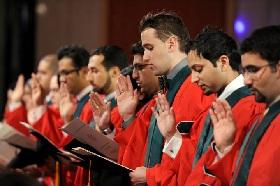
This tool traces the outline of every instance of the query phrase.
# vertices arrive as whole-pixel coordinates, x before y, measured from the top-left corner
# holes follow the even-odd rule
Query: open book
[[[10,144],[20,148],[24,148],[36,151],[36,141],[35,141],[21,133],[15,129],[11,126],[7,124],[3,123],[0,123],[0,140],[5,141]]]
[[[83,160],[71,152],[65,151],[59,148],[50,140],[37,130],[34,128],[29,124],[24,122],[19,122],[31,131],[29,132],[36,137],[40,142],[40,145],[42,145],[45,151],[47,148],[48,153],[50,153],[50,155],[58,156],[63,158],[65,158],[61,160],[69,160],[73,162],[79,162]]]
[[[76,153],[80,154],[89,158],[89,160],[92,160],[94,165],[94,161],[103,161],[107,163],[105,164],[109,164],[115,169],[120,170],[120,171],[125,173],[128,174],[133,171],[133,170],[114,161],[110,159],[95,153],[81,147],[76,147],[78,148],[73,148],[72,151]]]
[[[91,128],[80,120],[79,119],[75,119],[70,122],[62,127],[62,130],[76,139],[81,142],[88,145],[103,155],[113,160],[117,160],[118,156],[118,144],[113,140],[109,138],[105,135],[100,133],[94,129]]]

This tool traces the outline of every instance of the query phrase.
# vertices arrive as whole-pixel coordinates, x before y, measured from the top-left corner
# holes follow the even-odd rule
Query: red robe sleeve
[[[216,154],[213,148],[209,148],[207,152],[202,156],[198,163],[192,171],[187,180],[185,184],[188,185],[195,185],[203,183],[213,185],[228,185],[231,179],[231,178],[235,164],[236,158],[243,140],[246,134],[251,126],[262,114],[264,112],[265,106],[264,104],[260,104],[255,102],[255,98],[251,95],[240,100],[232,109],[233,116],[235,120],[236,126],[237,127],[234,141],[234,145],[229,153],[226,154],[222,159],[215,163],[214,162]]]
[[[29,136],[29,130],[21,124],[20,125],[21,120],[23,122],[27,122],[27,111],[24,105],[21,105],[21,106],[12,111],[8,111],[8,109],[6,109],[4,116],[6,123],[10,125],[20,132],[27,136]]]
[[[80,120],[87,124],[91,123],[90,122],[93,118],[93,112],[92,110],[89,102],[87,102],[83,108],[79,118]],[[64,137],[60,143],[59,147],[63,148],[65,146],[70,143],[73,139],[74,138],[68,135]]]
[[[33,127],[43,134],[46,137],[52,141],[55,145],[59,146],[60,143],[63,137],[62,131],[60,129],[64,122],[63,121],[60,116],[59,110],[57,108],[51,107],[48,106],[45,112],[40,119],[33,124]]]
[[[151,107],[155,106],[155,101],[156,100],[152,99],[147,103],[138,111],[134,120],[125,130],[120,127],[119,131],[116,135],[114,139],[119,145],[119,155],[118,162],[132,169],[134,169],[139,166],[142,166],[144,162],[144,159],[147,142],[148,129],[152,112]]]
[[[175,118],[176,124],[181,121],[193,121],[197,120],[201,113],[211,104],[215,97],[215,95],[205,96],[202,90],[195,84],[191,83],[191,77],[189,76],[182,85],[176,95],[172,106],[175,114]],[[162,172],[166,172],[169,174],[168,178],[173,181],[177,179],[173,178],[173,170],[170,172],[165,169],[171,163],[175,163],[172,167],[178,164],[170,161],[172,159],[163,160],[164,155],[160,164],[152,168],[148,168],[146,175],[147,177],[147,181],[148,185],[153,185],[162,184],[163,178],[165,177]],[[193,132],[189,133],[196,139],[199,137]],[[174,174],[175,178],[177,176]],[[165,163],[164,165],[161,163]]]

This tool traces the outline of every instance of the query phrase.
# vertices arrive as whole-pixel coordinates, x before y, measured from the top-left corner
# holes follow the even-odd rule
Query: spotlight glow
[[[234,29],[237,34],[243,34],[244,33],[246,28],[245,29],[245,25],[244,22],[240,20],[236,20],[234,24]]]

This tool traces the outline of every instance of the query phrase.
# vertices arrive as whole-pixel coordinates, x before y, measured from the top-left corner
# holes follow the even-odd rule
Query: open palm
[[[173,136],[173,135],[175,132],[175,117],[174,112],[172,106],[171,109],[165,95],[160,93],[159,93],[157,98],[156,99],[157,105],[156,109],[154,108],[152,108],[154,114],[156,119],[157,119],[157,124],[160,131],[162,135],[166,138]]]
[[[97,126],[102,130],[103,130],[109,127],[110,125],[110,121],[111,117],[110,114],[111,112],[110,103],[104,103],[103,99],[101,99],[97,93],[94,92],[90,94],[90,104],[92,109],[94,113],[94,121]]]
[[[13,90],[9,90],[8,99],[12,102],[17,102],[21,101],[24,94],[24,77],[21,73],[21,75],[19,75],[17,80],[15,88]]]
[[[227,101],[223,100],[216,100],[213,104],[212,108],[210,110],[210,116],[212,121],[214,138],[217,148],[222,151],[227,147],[231,145],[233,142],[236,129],[232,114],[231,108]]]
[[[68,122],[72,120],[73,119],[73,115],[75,111],[76,107],[76,104],[73,103],[71,97],[71,96],[67,88],[67,85],[65,83],[61,83],[60,88],[60,96],[59,109],[61,117],[63,118],[65,122]]]
[[[128,119],[129,118],[135,114],[137,105],[139,100],[139,96],[137,90],[133,90],[133,87],[129,76],[125,77],[121,75],[120,76],[118,79],[117,87],[116,92],[117,103],[119,111],[124,120]]]

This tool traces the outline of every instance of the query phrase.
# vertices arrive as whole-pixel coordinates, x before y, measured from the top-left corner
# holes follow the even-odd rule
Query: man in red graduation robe
[[[201,86],[205,94],[217,92],[218,99],[226,99],[233,108],[233,115],[237,124],[237,130],[241,132],[235,136],[237,136],[249,127],[263,111],[264,105],[256,103],[253,96],[251,96],[249,90],[245,85],[243,76],[238,73],[238,68],[241,60],[240,55],[236,52],[237,46],[234,40],[226,34],[218,30],[206,28],[197,36],[192,44],[191,49],[188,55],[189,64],[192,69],[192,78],[193,82]],[[177,141],[176,137],[167,140],[171,146],[166,145],[165,166],[164,172],[156,179],[156,183],[163,185],[184,185],[193,167],[208,148],[213,138],[213,131],[210,120],[208,109],[199,116],[188,136],[183,137],[183,141],[180,137]],[[168,123],[158,123],[165,125]],[[179,150],[178,154],[174,151]],[[158,118],[162,120],[163,118]]]
[[[104,101],[112,106],[112,108],[115,107],[115,92],[117,81],[117,79],[120,74],[122,69],[127,66],[127,57],[123,50],[117,46],[113,45],[107,45],[98,48],[93,51],[90,57],[88,64],[88,70],[87,79],[94,88],[94,91],[97,93],[92,94],[92,97],[96,97],[98,93],[105,96],[104,100],[100,101],[102,102]],[[96,164],[88,169],[93,169],[93,179],[91,176],[89,179],[89,171],[92,171],[81,167],[78,168],[77,173],[75,177],[75,185],[79,185],[83,186],[89,183],[89,180],[93,181],[95,185],[99,184],[96,182],[104,182],[104,177],[107,173],[102,170]],[[101,129],[101,132],[107,132],[112,129],[109,127],[107,128]],[[90,125],[98,130],[99,130],[98,126],[94,122]],[[109,181],[110,179],[105,180]],[[96,115],[93,116],[96,117]]]
[[[24,84],[24,76],[19,74],[18,79],[16,85],[14,89],[8,91],[8,100],[6,106],[4,117],[4,121],[16,129],[20,132],[27,136],[29,136],[29,132],[27,128],[20,124],[20,121],[27,122],[27,110],[31,109],[32,104],[31,99],[31,85],[29,85],[29,83]]]
[[[130,79],[126,77],[120,77],[118,82],[117,97],[117,102],[120,113],[122,117],[122,122],[118,124],[114,124],[116,129],[116,134],[114,139],[119,145],[119,156],[118,161],[119,163],[128,167],[134,169],[139,166],[143,165],[146,146],[146,141],[148,129],[149,124],[152,112],[151,107],[153,107],[155,103],[154,97],[159,90],[159,84],[158,77],[155,76],[152,69],[150,65],[143,62],[143,58],[144,50],[140,41],[132,45],[133,63],[133,70],[132,75],[133,81],[137,82],[137,87],[132,87],[134,86],[130,83]],[[137,93],[132,89],[137,88]]]
[[[168,88],[167,95],[167,100],[173,107],[174,111],[176,114],[176,122],[184,120],[194,120],[197,115],[207,106],[211,103],[212,97],[205,96],[198,86],[191,83],[190,75],[191,71],[187,66],[185,47],[186,42],[189,40],[189,35],[181,18],[174,13],[163,11],[155,14],[149,13],[141,20],[140,27],[142,44],[145,50],[143,58],[145,63],[150,63],[156,75],[167,75]],[[152,177],[154,173],[152,168],[161,162],[163,144],[164,140],[157,126],[155,118],[153,114],[150,121],[147,143],[147,147],[145,155],[144,167],[139,167],[131,174],[131,180],[136,184],[146,182],[147,178]],[[150,168],[149,169],[146,176],[146,168]]]
[[[279,75],[280,71],[279,64],[280,59],[279,55],[280,47],[280,25],[264,27],[256,30],[246,39],[241,43],[242,61],[242,69],[245,79],[245,83],[251,90],[252,94],[254,94],[257,102],[266,102],[267,108],[261,117],[253,124],[249,130],[245,131],[243,135],[238,135],[238,130],[235,120],[232,116],[233,111],[228,104],[217,104],[211,112],[211,118],[214,130],[214,142],[212,146],[202,158],[192,172],[185,185],[197,185],[202,183],[212,185],[279,185],[280,181],[277,170],[280,164],[279,158],[274,158],[279,156],[279,115],[280,111],[279,100],[280,94],[279,90],[280,80]],[[236,136],[240,139],[235,140]],[[220,114],[216,114],[219,110]]]
[[[6,110],[5,117],[6,122],[25,134],[29,133],[19,122],[21,121],[28,122],[27,117],[27,112],[31,110],[34,106],[32,102],[31,95],[31,82],[29,79],[24,86],[24,79],[23,75],[19,75],[16,85],[14,90],[8,90],[8,101]],[[45,102],[49,101],[46,96],[49,92],[50,86],[50,80],[52,76],[57,72],[57,58],[54,54],[50,54],[43,57],[39,62],[36,75],[41,88],[42,88],[42,96]]]

